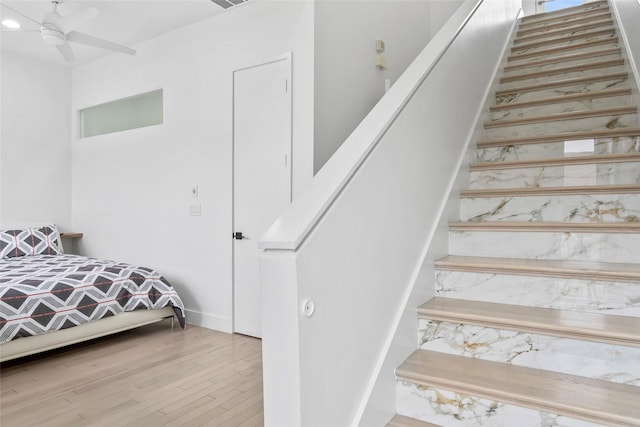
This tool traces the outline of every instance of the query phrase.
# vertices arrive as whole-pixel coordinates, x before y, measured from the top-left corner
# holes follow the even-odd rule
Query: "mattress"
[[[25,337],[29,337],[66,329],[123,313],[139,310],[149,310],[171,307],[181,326],[185,327],[184,306],[172,285],[157,271],[144,267],[69,254],[55,255],[40,255],[9,258],[0,261],[0,344]]]

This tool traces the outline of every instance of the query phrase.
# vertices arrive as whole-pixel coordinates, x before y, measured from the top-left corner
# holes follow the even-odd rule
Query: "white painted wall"
[[[472,141],[504,47],[520,11],[520,0],[467,0],[389,91],[318,173],[310,190],[286,212],[260,241],[265,253],[261,258],[262,286],[269,298],[263,301],[263,319],[270,319],[263,331],[265,426],[316,426],[383,425],[394,411],[393,384],[385,380],[394,376],[386,357],[391,351],[395,357],[416,348],[417,320],[408,329],[396,330],[406,324],[417,300],[423,302],[434,290],[424,258],[440,255],[446,244],[437,232],[459,169]],[[479,7],[449,49],[451,38],[475,8]],[[315,312],[308,318],[302,309],[306,300],[315,302]],[[383,393],[377,394],[377,379],[384,374]],[[375,400],[369,408],[370,397]]]
[[[453,14],[465,0],[429,0],[428,3],[430,7],[429,25],[430,37],[432,39],[445,24]]]
[[[536,13],[536,4],[537,0],[522,0],[522,3],[523,15],[526,16],[532,15]]]
[[[384,79],[390,79],[393,84],[430,39],[430,1],[396,0],[369,1],[363,0],[317,0],[315,8],[315,76],[314,169],[316,173],[384,94]],[[388,69],[381,71],[375,65],[376,54],[375,39],[385,40],[386,50],[382,55],[387,59]]]
[[[634,101],[636,104],[640,103],[640,24],[640,0],[611,0],[611,4],[617,23],[618,30],[622,38],[624,47],[624,55],[633,74],[635,82],[634,95]]]
[[[78,249],[84,254],[146,265],[159,269],[175,286],[185,302],[189,322],[230,332],[232,324],[232,70],[289,52],[293,53],[293,191],[295,200],[312,179],[313,107],[313,3],[298,1],[255,1],[240,6],[220,15],[138,45],[136,56],[111,55],[73,70],[73,226],[85,234]],[[158,88],[164,88],[164,125],[81,139],[77,139],[77,109]],[[194,202],[201,203],[202,216],[188,216],[189,205]],[[192,185],[199,185],[199,199],[193,199],[190,192]]]
[[[42,62],[11,52],[2,51],[0,59],[1,71],[0,97],[1,101],[0,172],[0,224],[37,223],[57,223],[62,230],[71,231],[71,145],[69,120],[71,92],[71,76],[68,67]]]

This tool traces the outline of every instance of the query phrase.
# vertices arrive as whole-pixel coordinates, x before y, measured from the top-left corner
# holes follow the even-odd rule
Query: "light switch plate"
[[[201,214],[201,203],[194,203],[190,205],[189,214],[191,216],[200,216]]]

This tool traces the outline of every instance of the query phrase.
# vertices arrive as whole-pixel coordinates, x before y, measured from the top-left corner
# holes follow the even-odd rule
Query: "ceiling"
[[[226,11],[218,3],[224,4],[224,0],[139,0],[135,1],[123,0],[96,1],[92,0],[65,0],[60,2],[58,11],[63,16],[91,6],[100,12],[97,16],[77,26],[74,30],[123,45],[135,47],[136,44],[173,30],[205,19]],[[0,19],[12,18],[22,25],[21,30],[32,30],[27,32],[0,32],[0,47],[2,52],[13,51],[49,62],[67,64],[55,47],[44,42],[39,33],[39,25],[24,18],[4,7],[0,7]],[[32,18],[41,23],[44,14],[52,10],[51,0],[0,0],[0,2]],[[110,53],[108,50],[70,42],[76,61],[71,66],[87,62]],[[229,0],[231,5],[242,0]]]

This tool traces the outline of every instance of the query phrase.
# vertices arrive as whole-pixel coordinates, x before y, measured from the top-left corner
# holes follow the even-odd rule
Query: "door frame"
[[[235,203],[236,199],[235,188],[235,161],[236,157],[235,150],[236,145],[235,124],[236,119],[235,115],[236,77],[236,73],[284,61],[288,63],[287,72],[287,92],[289,107],[289,116],[290,124],[288,149],[289,183],[288,187],[289,197],[289,202],[292,203],[293,187],[293,82],[293,52],[286,52],[274,57],[232,69],[232,88],[231,111],[232,120],[231,137],[231,219],[231,232],[228,234],[231,238],[231,251],[232,257],[231,270],[232,286],[231,293],[232,297],[231,301],[232,315],[231,324],[232,333],[236,333],[236,308],[235,310],[236,290],[235,265],[236,263],[235,242],[232,236],[235,229]]]

